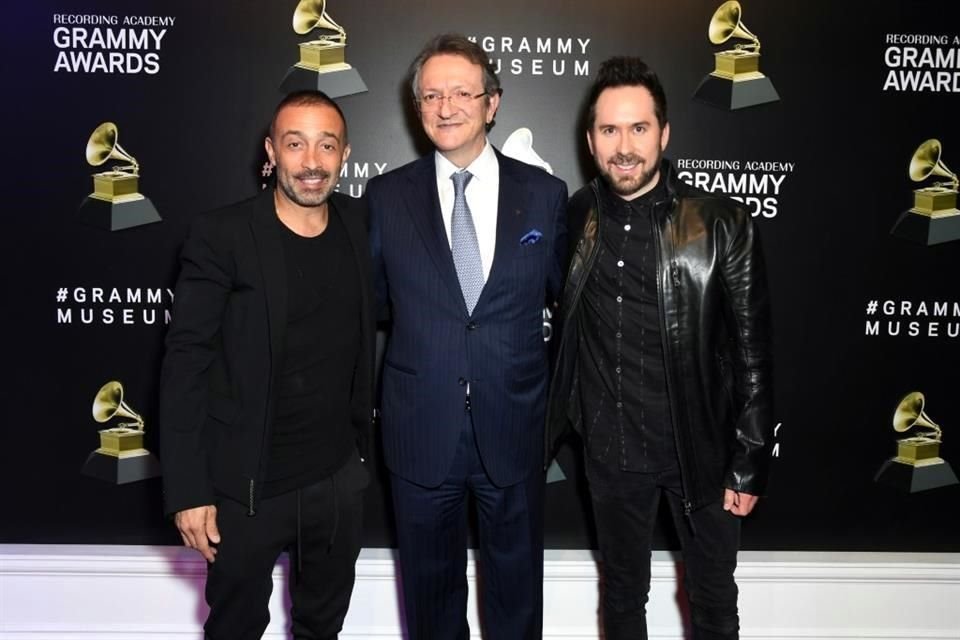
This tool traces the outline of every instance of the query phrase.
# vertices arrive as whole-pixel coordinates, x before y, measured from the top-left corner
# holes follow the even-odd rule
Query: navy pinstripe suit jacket
[[[382,425],[386,463],[392,473],[426,487],[439,486],[450,469],[457,445],[465,409],[466,381],[470,382],[471,412],[481,458],[492,481],[500,487],[515,484],[542,467],[546,391],[548,383],[548,351],[543,339],[542,309],[559,296],[566,250],[565,212],[568,194],[564,183],[541,170],[498,154],[500,177],[495,253],[490,275],[472,315],[467,314],[440,211],[433,153],[368,182],[367,193],[371,224],[371,242],[378,307],[393,320],[382,375]],[[536,242],[529,242],[531,230],[542,234]]]

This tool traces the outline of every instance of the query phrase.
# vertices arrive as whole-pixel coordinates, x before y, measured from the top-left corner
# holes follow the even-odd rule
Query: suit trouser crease
[[[478,518],[478,597],[484,636],[493,640],[531,640],[540,638],[542,630],[542,584],[543,568],[542,519],[543,475],[534,468],[527,480],[507,487],[496,487],[485,472],[476,443],[470,414],[465,412],[459,443],[449,474],[439,486],[430,488],[417,485],[395,475],[391,476],[398,532],[400,565],[405,619],[409,640],[465,640],[470,636],[466,613],[468,590],[466,575],[468,530],[467,501],[469,494],[475,498]]]

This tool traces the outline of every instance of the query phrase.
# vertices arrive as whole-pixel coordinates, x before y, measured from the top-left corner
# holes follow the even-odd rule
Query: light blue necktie
[[[459,171],[450,175],[454,185],[454,204],[451,222],[451,242],[452,254],[462,293],[469,314],[472,314],[484,285],[484,274],[477,236],[471,213],[465,197],[465,188],[473,176],[467,171]]]

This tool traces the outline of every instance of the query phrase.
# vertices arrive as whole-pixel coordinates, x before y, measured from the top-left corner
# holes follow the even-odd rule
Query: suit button
[[[472,331],[473,330],[477,329],[479,325],[474,321],[468,322],[467,329]]]
[[[461,376],[458,380],[458,385],[462,386],[466,385],[466,379],[462,377]]]

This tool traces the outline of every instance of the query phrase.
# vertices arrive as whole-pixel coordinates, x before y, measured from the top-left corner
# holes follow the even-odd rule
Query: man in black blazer
[[[165,508],[173,516],[186,546],[197,549],[208,562],[206,637],[213,640],[259,639],[269,621],[268,607],[274,563],[284,549],[291,551],[291,614],[294,638],[336,639],[349,604],[362,525],[362,493],[369,480],[357,447],[363,447],[371,417],[374,325],[372,282],[363,209],[359,203],[332,191],[350,151],[345,120],[338,106],[320,91],[290,93],[277,107],[265,146],[277,174],[277,189],[196,219],[184,246],[161,379],[160,419]]]
[[[467,497],[472,494],[477,505],[482,616],[487,637],[498,640],[540,639],[542,624],[542,566],[543,432],[548,370],[542,311],[559,293],[565,245],[566,186],[542,170],[502,156],[485,137],[500,104],[501,86],[484,50],[460,35],[443,35],[431,41],[412,65],[412,88],[422,125],[437,151],[369,182],[367,191],[378,308],[388,311],[392,323],[382,377],[382,424],[386,464],[390,471],[397,526],[406,621],[410,639],[466,639],[469,634],[466,618]]]

